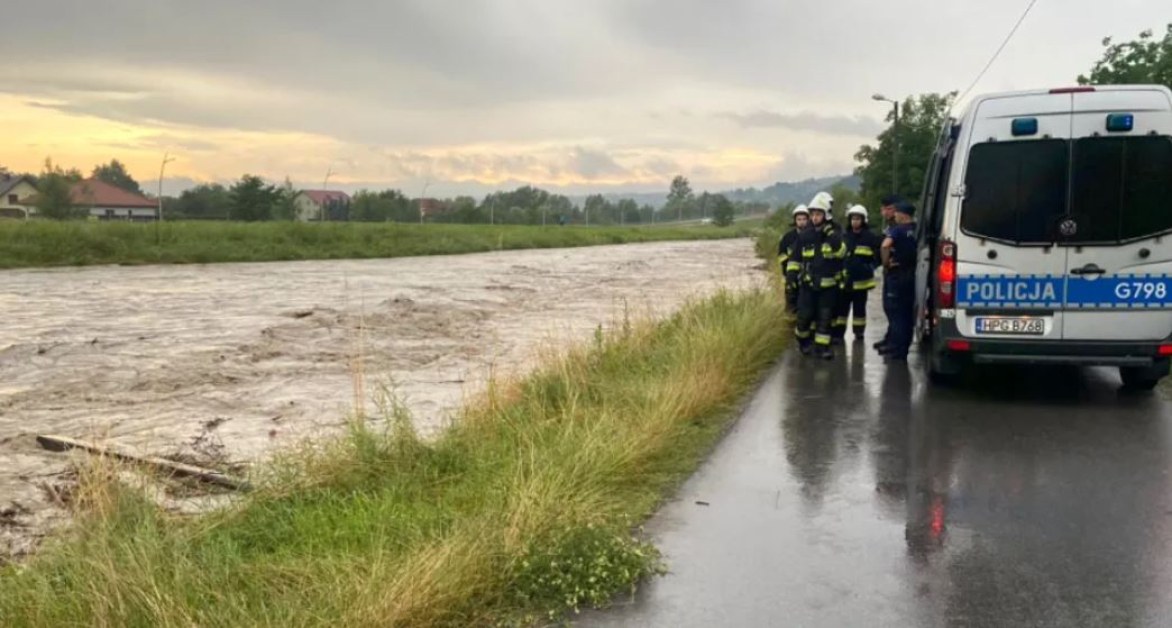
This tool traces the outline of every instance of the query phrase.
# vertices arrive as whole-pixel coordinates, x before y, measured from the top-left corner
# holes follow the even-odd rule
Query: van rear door
[[[956,240],[957,277],[956,296],[956,321],[959,333],[967,337],[1045,341],[1062,340],[1064,323],[1062,297],[1067,266],[1067,250],[1055,246],[1054,230],[1067,207],[1072,98],[1070,94],[1032,94],[990,99],[980,103],[973,119],[973,127],[966,137],[970,146],[964,171],[964,194]],[[1014,120],[1025,120],[1014,134]]]
[[[1172,102],[1167,91],[1154,88],[1099,91],[1074,94],[1073,102],[1070,215],[1061,234],[1061,246],[1068,251],[1066,310],[1063,338],[1073,340],[1160,341],[1172,335],[1172,113]],[[1109,117],[1117,123],[1116,131],[1108,130]],[[1126,131],[1128,115],[1132,121],[1130,131]]]

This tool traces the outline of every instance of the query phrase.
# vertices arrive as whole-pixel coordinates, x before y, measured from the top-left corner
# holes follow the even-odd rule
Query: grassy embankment
[[[746,237],[755,233],[759,226],[590,227],[459,225],[446,224],[352,223],[316,224],[286,223],[167,222],[157,226],[153,224],[30,221],[26,222],[0,222],[0,268],[67,266],[73,265],[244,262],[320,259],[378,258],[465,253],[512,249],[553,248],[673,240],[689,240]]]
[[[315,452],[301,451],[269,465],[256,477],[258,488],[233,509],[190,520],[167,515],[99,470],[84,473],[75,532],[44,548],[24,566],[0,570],[0,624],[7,626],[432,626],[524,623],[558,616],[570,609],[603,603],[660,568],[655,549],[631,535],[669,492],[697,466],[731,420],[740,401],[784,346],[786,338],[776,291],[769,289],[722,295],[690,305],[660,324],[622,324],[585,347],[551,358],[529,377],[490,387],[484,398],[467,406],[459,423],[432,443],[415,438],[404,416],[389,417],[386,433],[355,423],[348,436]]]

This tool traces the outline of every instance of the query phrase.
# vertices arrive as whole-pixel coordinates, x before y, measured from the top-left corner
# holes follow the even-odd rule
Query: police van
[[[1172,92],[1164,86],[1092,86],[987,95],[975,98],[961,115],[944,125],[931,160],[918,219],[917,300],[917,335],[933,379],[953,377],[969,364],[1068,364],[1118,367],[1125,386],[1151,390],[1168,373],[1172,347]]]

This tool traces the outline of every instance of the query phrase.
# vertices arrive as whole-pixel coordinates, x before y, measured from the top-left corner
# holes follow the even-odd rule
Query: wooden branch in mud
[[[48,450],[60,452],[72,449],[78,449],[91,453],[114,458],[132,463],[145,465],[168,471],[177,476],[193,477],[201,481],[237,490],[249,490],[251,487],[247,481],[231,477],[217,471],[161,458],[135,455],[68,437],[49,435],[37,435],[36,439],[39,445]]]

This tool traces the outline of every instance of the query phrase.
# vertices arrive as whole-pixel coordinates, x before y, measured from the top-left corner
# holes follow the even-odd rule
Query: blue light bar
[[[1109,132],[1128,132],[1133,130],[1134,126],[1134,115],[1130,113],[1112,113],[1107,116],[1106,127]]]
[[[1012,133],[1014,137],[1036,135],[1038,132],[1038,122],[1037,118],[1017,118],[1012,121]]]

